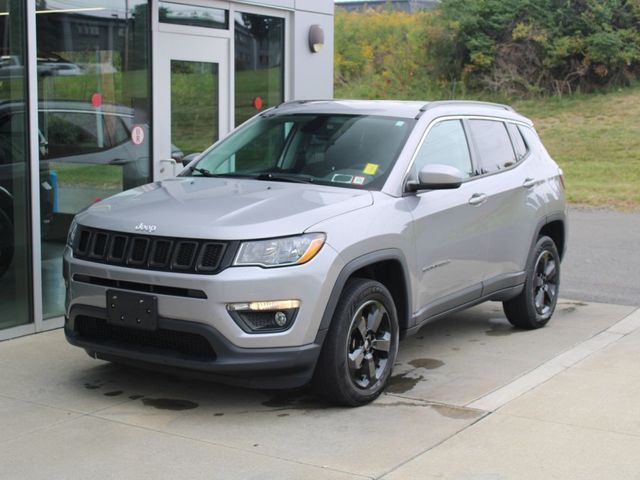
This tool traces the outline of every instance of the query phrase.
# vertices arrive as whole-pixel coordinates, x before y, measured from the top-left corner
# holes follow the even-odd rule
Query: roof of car
[[[519,120],[529,121],[514,112],[513,108],[502,104],[476,101],[460,100],[432,101],[362,100],[295,100],[293,101],[285,102],[264,112],[264,116],[301,113],[321,113],[367,115],[374,115],[407,118],[418,118],[427,111],[434,109],[444,110],[449,114],[466,114],[475,115],[491,113],[497,116],[508,118],[518,117]]]

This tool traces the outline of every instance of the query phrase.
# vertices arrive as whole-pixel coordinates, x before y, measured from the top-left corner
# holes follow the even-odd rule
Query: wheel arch
[[[365,254],[352,260],[345,265],[339,274],[331,292],[330,297],[323,314],[319,329],[316,343],[323,340],[331,324],[338,301],[349,279],[358,277],[371,279],[381,282],[390,292],[396,305],[399,325],[401,333],[409,327],[411,306],[411,286],[409,272],[404,254],[398,249],[385,249]]]
[[[538,225],[536,237],[532,239],[532,247],[536,243],[538,238],[543,235],[548,236],[553,240],[556,245],[561,261],[564,257],[567,246],[566,214],[563,212],[546,216]]]
[[[537,237],[544,236],[550,237],[556,245],[561,260],[563,259],[566,248],[565,224],[564,219],[556,219],[548,222],[540,228]]]

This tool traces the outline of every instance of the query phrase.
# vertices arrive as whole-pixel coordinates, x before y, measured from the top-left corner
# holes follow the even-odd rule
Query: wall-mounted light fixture
[[[309,48],[312,53],[319,53],[324,45],[324,31],[322,26],[315,24],[310,27],[309,32]]]

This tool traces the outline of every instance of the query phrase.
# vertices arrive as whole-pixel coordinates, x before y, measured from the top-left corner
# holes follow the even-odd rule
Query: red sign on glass
[[[134,145],[141,145],[143,142],[145,137],[144,130],[141,125],[134,125],[131,131],[131,140]]]

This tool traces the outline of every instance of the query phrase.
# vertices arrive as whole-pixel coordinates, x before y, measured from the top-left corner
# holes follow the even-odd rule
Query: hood
[[[123,192],[93,205],[76,217],[80,224],[110,230],[145,234],[151,231],[158,236],[235,240],[284,236],[302,233],[310,226],[327,219],[344,213],[372,205],[374,199],[369,191],[294,183],[260,181],[248,179],[235,179],[180,177],[146,185]],[[135,227],[141,224],[151,228],[136,232]]]

